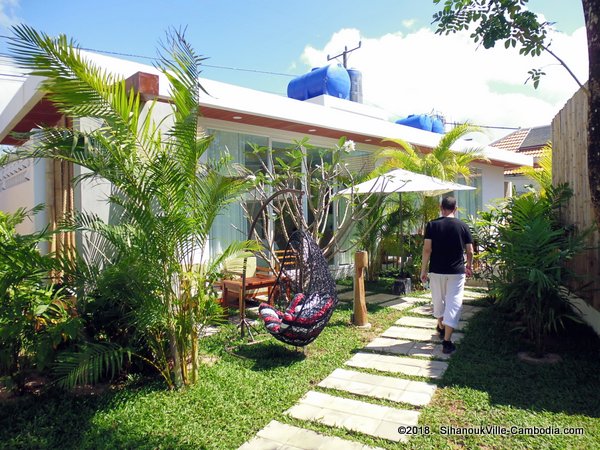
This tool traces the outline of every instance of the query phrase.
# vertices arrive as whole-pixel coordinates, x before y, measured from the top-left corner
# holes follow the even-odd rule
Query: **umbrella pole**
[[[403,238],[403,222],[402,199],[402,193],[399,193],[399,207],[400,219],[399,223],[400,227],[400,237],[399,241],[400,247],[400,256],[399,273],[399,277],[403,276],[402,275],[404,263],[404,259]]]

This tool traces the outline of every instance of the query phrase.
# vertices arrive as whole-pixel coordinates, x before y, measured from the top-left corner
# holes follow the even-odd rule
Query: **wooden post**
[[[355,269],[354,292],[354,303],[353,324],[362,328],[370,328],[371,325],[368,321],[365,296],[364,277],[364,268],[368,266],[368,253],[365,251],[358,251],[355,255]]]

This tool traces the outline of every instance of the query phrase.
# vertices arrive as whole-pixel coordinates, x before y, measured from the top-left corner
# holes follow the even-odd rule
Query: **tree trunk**
[[[588,83],[589,95],[588,140],[588,159],[589,181],[591,196],[595,214],[596,220],[600,225],[600,0],[582,0],[587,33],[589,62],[589,79]]]

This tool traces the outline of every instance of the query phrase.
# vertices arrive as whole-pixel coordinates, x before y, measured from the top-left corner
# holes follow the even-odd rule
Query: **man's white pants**
[[[429,273],[430,287],[432,296],[433,310],[433,314],[436,319],[443,318],[443,324],[453,328],[457,328],[462,309],[464,287],[466,278],[465,274],[443,274]]]

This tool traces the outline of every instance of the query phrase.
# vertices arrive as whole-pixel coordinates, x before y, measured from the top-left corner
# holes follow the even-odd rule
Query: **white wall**
[[[488,211],[490,206],[494,204],[494,200],[504,198],[504,168],[485,164],[473,164],[473,166],[481,170],[482,174],[482,202],[483,210]]]

